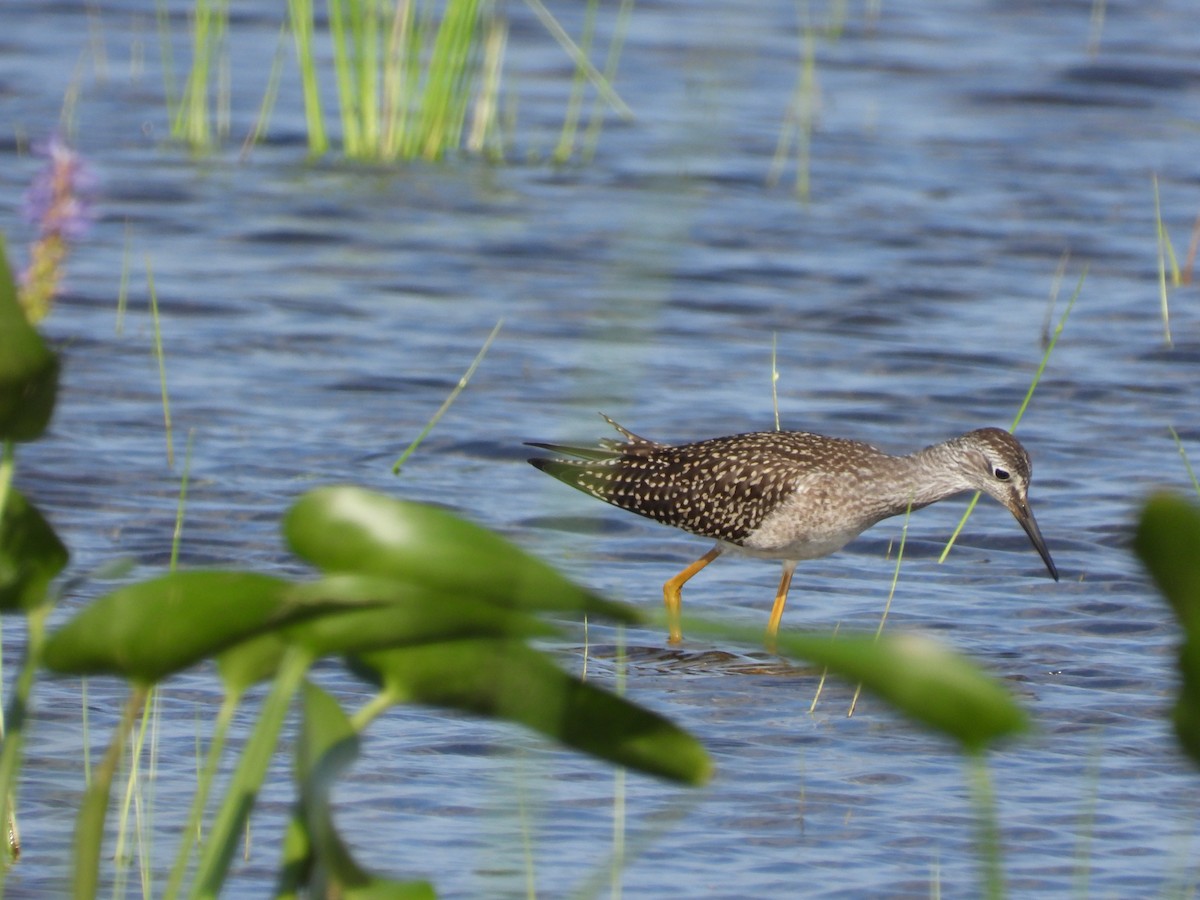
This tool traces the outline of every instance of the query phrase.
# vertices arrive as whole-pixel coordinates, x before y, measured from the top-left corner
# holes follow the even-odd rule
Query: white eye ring
[[[1002,481],[1007,481],[1010,477],[1010,473],[1006,470],[999,467],[993,468],[993,474],[996,479]]]

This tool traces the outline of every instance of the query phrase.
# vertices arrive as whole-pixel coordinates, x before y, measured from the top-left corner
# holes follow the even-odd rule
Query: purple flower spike
[[[79,154],[72,150],[56,133],[43,147],[37,148],[37,153],[47,159],[47,164],[35,177],[24,198],[24,213],[42,237],[57,236],[70,240],[83,236],[91,221],[92,213],[89,195],[95,183],[90,169]]]
[[[18,295],[29,321],[34,324],[47,315],[59,291],[70,242],[85,233],[92,219],[90,195],[94,179],[86,163],[56,134],[36,152],[47,159],[47,164],[35,177],[24,197],[24,213],[37,230],[38,236],[31,246],[29,264],[21,275]]]

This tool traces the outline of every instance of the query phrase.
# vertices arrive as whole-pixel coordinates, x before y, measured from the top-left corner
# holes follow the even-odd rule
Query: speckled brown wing
[[[784,499],[794,491],[797,483],[821,461],[815,456],[828,454],[830,438],[819,439],[825,454],[814,454],[814,436],[800,432],[755,432],[670,447],[643,441],[624,445],[607,458],[579,460],[530,459],[533,465],[567,484],[611,504],[698,535],[740,545]],[[870,448],[852,441],[834,441],[852,455],[856,447]]]

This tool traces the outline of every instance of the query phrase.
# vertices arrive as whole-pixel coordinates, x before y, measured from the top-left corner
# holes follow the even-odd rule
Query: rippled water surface
[[[142,577],[167,566],[185,444],[192,454],[182,561],[297,572],[275,532],[279,513],[310,485],[346,481],[458,508],[610,595],[655,607],[662,582],[706,549],[705,543],[593,502],[527,467],[523,440],[591,441],[605,432],[598,410],[655,439],[675,441],[772,427],[771,353],[776,340],[782,426],[861,438],[898,453],[1014,416],[1041,357],[1045,337],[1086,268],[1082,291],[1019,432],[1035,458],[1032,502],[1063,579],[1054,584],[1006,510],[981,503],[945,565],[935,559],[965,504],[952,500],[914,516],[888,628],[928,631],[992,669],[1033,713],[1038,732],[990,755],[1012,893],[1144,896],[1190,888],[1197,881],[1198,773],[1181,759],[1165,716],[1173,699],[1175,626],[1126,547],[1136,505],[1155,485],[1189,486],[1168,425],[1200,459],[1200,318],[1194,286],[1171,293],[1171,345],[1165,339],[1159,299],[1153,175],[1181,262],[1200,203],[1200,17],[1193,1],[1109,2],[1099,24],[1089,3],[851,4],[843,34],[815,41],[819,112],[810,147],[811,199],[797,200],[795,153],[774,186],[767,179],[800,71],[801,38],[794,4],[638,4],[615,85],[637,118],[607,123],[591,163],[541,164],[556,141],[572,67],[524,6],[512,4],[508,78],[518,105],[509,166],[466,160],[386,169],[307,160],[291,50],[266,144],[239,163],[237,146],[257,115],[284,15],[283,3],[239,4],[231,29],[232,138],[218,154],[201,159],[170,143],[152,5],[6,3],[0,63],[0,223],[19,259],[29,230],[19,219],[19,195],[38,164],[23,147],[53,128],[70,91],[76,141],[99,177],[98,223],[72,258],[67,292],[46,326],[67,359],[61,401],[49,439],[20,449],[17,480],[53,517],[82,576],[116,556],[133,557]],[[400,876],[429,876],[447,897],[525,895],[528,876],[543,897],[610,888],[615,810],[625,817],[620,883],[628,896],[966,896],[979,887],[969,770],[950,748],[866,697],[848,720],[849,687],[831,683],[810,713],[819,672],[699,639],[669,650],[660,632],[592,627],[556,648],[565,667],[611,685],[624,668],[628,696],[693,730],[717,760],[713,784],[692,792],[561,752],[515,729],[419,709],[396,710],[370,730],[362,758],[338,790],[339,822],[365,865]],[[58,895],[82,784],[79,685],[41,682],[20,800],[26,855],[8,881],[12,895]],[[886,597],[901,523],[887,521],[834,557],[799,567],[784,627],[874,628]],[[213,673],[201,669],[164,687],[150,834],[165,867],[194,782],[194,746],[220,699]],[[773,563],[722,559],[687,585],[687,609],[742,624],[764,625],[778,574]],[[269,891],[291,788],[281,754],[228,894],[251,897]],[[397,480],[389,472],[500,318],[504,327],[475,378]],[[168,466],[145,274],[151,266],[161,312],[176,465]],[[122,687],[95,679],[87,693],[94,760],[116,719]],[[363,689],[328,669],[324,681],[352,708]],[[5,622],[6,682],[23,643],[19,624]],[[107,589],[90,581],[64,604],[68,609]],[[577,35],[577,9],[554,10]],[[116,303],[127,261],[128,310]],[[184,58],[182,6],[172,22]],[[1058,304],[1048,303],[1065,258]]]

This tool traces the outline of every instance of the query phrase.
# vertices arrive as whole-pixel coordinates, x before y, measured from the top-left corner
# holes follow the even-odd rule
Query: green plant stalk
[[[301,76],[310,156],[319,157],[328,152],[329,144],[323,118],[312,43],[313,39],[313,13],[311,0],[288,0],[289,17]]]
[[[165,0],[156,0],[155,6],[156,12],[156,25],[159,41],[164,83],[164,94],[168,115],[172,122],[172,129],[180,113],[180,105],[178,97],[175,76],[169,24],[169,13],[167,9]]]
[[[884,609],[875,633],[875,639],[878,640],[883,633],[900,575],[908,528],[911,520],[912,505],[910,500],[903,522],[894,571]],[[856,687],[850,706],[847,712],[847,717],[852,717],[862,690],[861,681]]]
[[[603,74],[596,69],[540,0],[526,0],[527,4],[542,24],[569,55],[576,66],[583,70],[600,95],[621,118],[631,120],[635,118],[633,111],[620,97]]]
[[[583,68],[577,64],[558,145],[552,155],[552,160],[559,165],[569,160],[572,154],[580,116],[583,98],[583,90],[586,83],[586,74]],[[579,44],[580,52],[585,59],[590,57],[595,33],[597,13],[597,0],[587,0],[583,29]]]
[[[610,85],[615,79],[624,42],[627,35],[633,7],[633,0],[621,0],[603,71],[603,78]],[[582,157],[585,162],[591,162],[594,157],[604,119],[602,106],[598,97],[593,104],[588,127],[585,133]]]
[[[163,350],[161,325],[152,267],[149,256],[146,260],[147,279],[154,336],[154,351],[158,366],[164,421],[168,467],[174,467],[173,433],[166,376],[165,359]]]
[[[358,10],[355,39],[356,50],[357,104],[361,127],[360,133],[366,155],[378,159],[381,155],[379,111],[379,0],[357,0],[355,5]]]
[[[146,783],[149,787],[147,793],[139,792],[135,798],[136,808],[136,832],[138,839],[139,874],[143,897],[151,897],[153,893],[153,880],[152,867],[154,859],[153,848],[153,836],[155,832],[153,825],[153,814],[156,807],[155,798],[156,787],[159,783],[157,766],[159,746],[159,734],[160,710],[159,695],[156,690],[151,705],[149,762]]]
[[[1029,404],[1051,356],[1064,329],[1067,321],[1081,293],[1088,269],[1085,265],[1076,287],[1048,343],[1028,389],[1010,427],[1010,431],[1015,431]],[[943,563],[980,498],[980,492],[975,492],[958,524],[952,533],[938,559],[939,564]]]
[[[1182,441],[1173,426],[1168,426],[1168,429],[1175,443],[1193,487],[1196,493],[1200,496],[1200,481],[1190,462],[1185,448]],[[0,501],[0,510],[3,510],[3,505]]]
[[[227,28],[228,0],[195,0],[192,22],[193,32],[193,48],[192,69],[184,90],[184,98],[178,109],[172,133],[197,151],[206,151],[213,145],[213,136],[209,113],[209,83],[214,67],[214,61],[224,41]]]
[[[418,435],[409,445],[393,465],[392,471],[394,475],[399,474],[403,465],[433,429],[467,385],[474,374],[503,325],[503,319],[499,319],[496,324],[457,384]]]
[[[478,0],[454,0],[446,6],[429,61],[418,129],[421,157],[434,161],[444,157],[448,148],[458,146],[461,136],[469,87],[470,51],[478,23]]]
[[[359,118],[355,96],[351,57],[348,45],[348,37],[342,0],[328,0],[330,34],[334,53],[334,67],[342,128],[343,151],[348,157],[356,158],[363,154],[359,128]],[[349,0],[352,10],[357,8],[357,0]]]
[[[271,688],[261,707],[258,721],[242,753],[207,841],[203,847],[191,896],[197,898],[214,898],[218,896],[277,744],[288,708],[313,660],[310,652],[294,645],[285,654]]]
[[[79,900],[91,900],[96,896],[99,880],[100,855],[111,785],[118,764],[122,756],[127,735],[147,698],[148,686],[135,685],[125,705],[121,721],[118,725],[104,757],[86,791],[77,816],[74,851],[73,896]]]
[[[115,847],[113,855],[117,869],[117,876],[114,880],[114,896],[119,897],[125,894],[124,888],[126,881],[125,870],[129,856],[126,845],[130,812],[135,805],[141,789],[140,769],[143,749],[155,699],[157,695],[156,689],[151,688],[141,711],[136,737],[130,749],[129,768],[119,814]],[[135,832],[139,841],[144,837],[139,827],[135,824]]]
[[[179,845],[163,896],[165,900],[173,900],[179,896],[192,852],[200,840],[203,816],[210,790],[222,755],[230,724],[243,696],[243,692],[239,690],[227,692],[217,713],[212,734],[185,825],[181,835]]]
[[[45,623],[52,605],[42,604],[27,614],[26,656],[16,680],[5,717],[5,732],[0,747],[0,820],[6,832],[5,845],[13,853],[20,848],[9,845],[8,834],[15,834],[15,797],[16,777],[20,767],[23,751],[24,727],[33,685],[40,663],[45,637]],[[8,868],[7,863],[0,866],[0,893],[1,895]]]
[[[484,20],[483,57],[480,67],[479,82],[470,131],[466,140],[466,147],[470,153],[482,155],[490,154],[493,159],[503,160],[503,148],[501,143],[491,140],[496,128],[499,91],[508,33],[506,21],[501,17],[490,15]]]
[[[239,161],[245,161],[249,156],[254,146],[258,144],[267,131],[268,123],[278,96],[278,91],[283,67],[286,26],[281,26],[279,42],[268,77],[268,81],[253,128],[247,135],[243,143],[239,157]]]
[[[774,418],[774,430],[778,432],[781,428],[778,400],[778,384],[780,376],[777,364],[777,332],[773,332],[772,337],[771,364],[771,385],[772,403]]]
[[[1001,900],[1005,894],[1005,889],[1000,832],[997,816],[996,803],[990,772],[984,752],[979,749],[966,753],[973,799],[978,827],[978,841],[983,869],[981,878],[982,882],[980,894],[992,900]]]
[[[395,5],[383,60],[383,133],[381,139],[381,154],[386,159],[394,159],[400,151],[407,118],[410,97],[409,84],[405,62],[409,57],[413,26],[413,3],[409,0],[398,0]]]
[[[126,220],[123,241],[121,271],[117,299],[115,331],[117,335],[123,335],[125,313],[127,306],[128,287],[130,266],[129,262],[130,228],[128,220]]]
[[[614,774],[612,840],[613,847],[610,872],[610,894],[611,900],[620,900],[622,892],[622,874],[626,864],[626,768],[618,767]],[[627,663],[624,626],[617,626],[617,645],[615,693],[620,697],[626,694]]]
[[[194,430],[189,430],[182,477],[181,477],[176,516],[174,524],[169,565],[169,571],[176,571],[178,563],[179,552],[181,547],[183,528],[185,519],[185,513],[194,435]]]
[[[1156,232],[1158,256],[1158,274],[1161,312],[1164,332],[1164,341],[1168,347],[1173,346],[1169,319],[1168,296],[1166,272],[1166,255],[1170,252],[1174,274],[1174,284],[1179,284],[1179,271],[1161,215],[1160,199],[1157,175],[1153,174],[1152,180],[1155,208]]]

